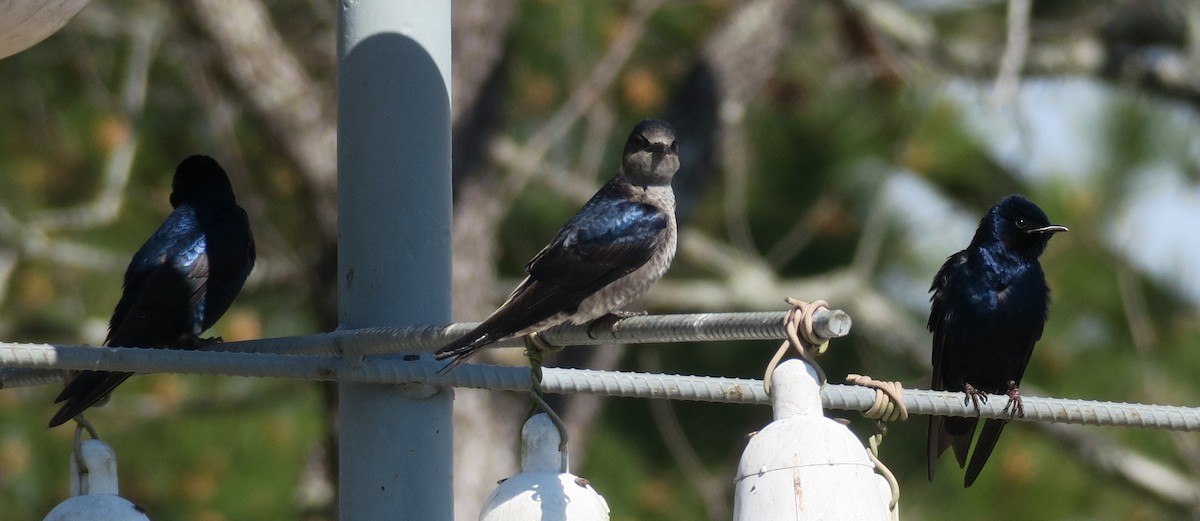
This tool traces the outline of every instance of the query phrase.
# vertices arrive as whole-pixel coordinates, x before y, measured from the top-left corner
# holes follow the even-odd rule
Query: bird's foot
[[[614,336],[619,332],[621,322],[628,318],[647,315],[648,313],[644,311],[635,312],[619,310],[615,310],[592,321],[588,327],[588,332],[589,338],[596,339],[606,327]]]
[[[973,404],[977,415],[981,415],[981,409],[980,402],[987,404],[988,396],[986,392],[976,388],[968,383],[964,385],[964,390],[965,396],[963,402],[965,406],[969,403]]]
[[[1015,381],[1009,380],[1007,394],[1009,399],[1005,406],[1004,411],[1009,413],[1010,419],[1018,417],[1024,418],[1023,400]]]
[[[192,349],[197,349],[206,347],[214,344],[223,343],[223,339],[221,337],[217,336],[206,338],[195,336],[190,336],[186,341],[186,347]]]

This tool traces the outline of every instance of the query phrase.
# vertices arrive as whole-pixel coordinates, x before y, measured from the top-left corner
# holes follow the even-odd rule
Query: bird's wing
[[[946,285],[954,270],[965,263],[967,259],[967,251],[963,250],[949,257],[935,276],[930,289],[931,294],[931,310],[927,325],[928,329],[933,333],[932,354],[932,389],[944,389],[944,384],[941,365],[945,351],[946,331],[950,321],[954,319],[946,301]]]
[[[208,259],[200,247],[193,247],[173,259],[174,263],[162,265],[146,274],[135,293],[126,292],[122,299],[125,309],[119,322],[114,320],[111,324],[107,345],[125,347],[178,347],[185,344],[180,340],[201,333],[196,314],[208,282]]]
[[[436,354],[437,360],[456,356],[458,364],[483,346],[521,331],[563,311],[570,311],[595,292],[644,265],[665,240],[671,216],[654,206],[606,196],[613,186],[611,182],[588,202],[526,266],[528,276],[501,307],[471,332],[439,349]],[[456,363],[443,370],[452,370]]]
[[[527,310],[514,331],[519,331],[559,312],[572,310],[584,299],[611,283],[643,266],[663,244],[669,222],[669,215],[654,206],[621,199],[601,198],[602,190],[563,227],[549,245],[542,249],[525,267],[529,277],[514,292],[501,308],[523,308]]]
[[[203,290],[199,295],[204,299],[199,328],[205,330],[212,326],[227,310],[237,296],[253,268],[256,255],[254,242],[246,214],[240,207],[232,206],[204,213],[200,221],[206,239],[204,269],[192,269],[193,274],[204,278]]]
[[[206,240],[197,228],[173,227],[177,234],[155,234],[137,253],[126,275],[126,288],[110,322],[108,345],[132,347],[157,347],[173,345],[184,335],[200,333],[194,330],[195,312],[200,305],[208,282],[209,259],[205,251]],[[163,226],[178,224],[169,219]]]
[[[1020,328],[1027,328],[1027,334],[1017,342],[1022,348],[1019,364],[1015,367],[1016,371],[1011,377],[1018,386],[1022,382],[1023,374],[1029,363],[1036,343],[1042,337],[1049,310],[1049,290],[1045,282],[1045,277],[1039,265],[1035,264],[1025,275],[1030,280],[1027,284],[1038,292],[1032,297],[1044,299],[1045,304],[1043,313],[1038,316],[1032,316],[1020,320]]]
[[[106,345],[147,347],[167,344],[192,329],[185,324],[190,318],[190,311],[195,308],[207,282],[208,259],[205,253],[205,239],[195,214],[189,206],[179,206],[160,226],[135,254],[125,274],[123,295],[114,310]]]
[[[966,261],[968,253],[964,250],[949,257],[935,276],[930,289],[931,294],[931,310],[927,325],[928,329],[933,333],[932,350],[932,375],[931,388],[937,390],[945,389],[945,385],[942,365],[947,339],[946,330],[950,321],[954,319],[946,302],[945,288],[952,272]],[[947,422],[961,421],[961,419],[949,419],[938,416],[930,416],[927,443],[927,463],[928,479],[933,480],[937,460],[947,447],[954,446],[956,455],[961,467],[967,454],[964,449],[960,455],[961,435],[951,435],[947,429]],[[973,425],[965,439],[969,447],[970,436],[974,431]],[[966,426],[955,424],[956,431]]]
[[[207,258],[204,252],[204,237],[197,229],[193,213],[176,209],[135,254],[126,272],[124,292],[113,313],[106,345],[128,347],[165,347],[186,345],[186,336],[194,332],[193,313],[207,281]],[[122,372],[86,371],[80,373],[66,385],[54,402],[66,402],[50,422],[51,427],[61,424],[102,400],[133,373]]]
[[[669,222],[669,216],[663,211],[651,205],[624,200],[588,204],[568,222],[551,243],[534,257],[526,266],[527,273],[533,278],[588,295],[645,264],[662,245]]]
[[[107,344],[112,346],[161,348],[189,346],[188,335],[193,333],[192,304],[204,283],[202,279],[187,278],[168,264],[152,270],[138,286],[139,290],[134,295],[127,290],[121,301],[127,305],[121,321],[113,322]],[[66,421],[105,398],[133,373],[123,372],[85,371],[75,377],[56,398],[55,403],[66,402],[52,420],[51,427]],[[200,254],[190,266],[195,271],[203,271],[204,256]]]

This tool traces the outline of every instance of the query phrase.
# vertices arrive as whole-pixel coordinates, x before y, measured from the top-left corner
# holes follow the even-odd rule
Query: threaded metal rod
[[[5,368],[7,369],[0,369],[0,389],[4,389],[35,386],[59,383],[62,381],[62,371],[53,369]]]
[[[295,378],[384,383],[418,382],[497,390],[521,391],[529,388],[529,373],[527,368],[467,364],[443,377],[435,374],[444,364],[431,362],[409,362],[387,358],[336,357],[126,348],[108,348],[0,343],[0,367],[43,369],[86,369],[143,372],[166,372]],[[543,391],[555,393],[584,393],[611,396],[757,404],[770,404],[761,380],[548,368],[544,370]],[[1106,402],[1024,396],[1025,416],[1016,420],[1137,427],[1189,431],[1200,430],[1200,408]],[[904,403],[913,414],[952,416],[976,416],[972,406],[963,404],[963,393],[911,389],[904,392]],[[822,396],[825,408],[864,411],[874,403],[875,391],[863,387],[831,384],[823,387]],[[1007,419],[1005,395],[993,395],[981,406],[980,417]]]
[[[618,329],[598,328],[594,337],[589,335],[588,325],[560,325],[541,334],[541,338],[550,344],[558,346],[595,345],[610,343],[654,343],[761,340],[782,339],[786,337],[784,325],[785,311],[772,312],[712,313],[643,316],[632,317],[621,321]],[[315,355],[361,354],[366,355],[433,351],[473,329],[479,323],[457,323],[448,325],[357,329],[310,335],[217,344],[210,348],[223,351]],[[852,319],[842,310],[821,309],[814,313],[814,331],[824,340],[848,335]],[[520,347],[524,345],[521,338],[513,338],[494,343],[489,347]]]
[[[787,337],[783,322],[787,311],[772,312],[712,313],[645,316],[632,317],[622,321],[617,331],[601,328],[591,336],[586,325],[561,325],[543,333],[541,338],[553,345],[597,345],[607,343],[660,343],[694,341],[778,340]],[[250,353],[294,355],[373,355],[432,351],[475,328],[479,324],[470,322],[433,326],[362,328],[307,335],[223,343],[209,346],[205,350]],[[61,374],[53,369],[0,369],[0,389],[39,385],[61,381]],[[848,335],[852,319],[842,310],[819,309],[814,315],[814,330],[821,338],[830,339]],[[524,347],[521,337],[497,342],[488,347]]]

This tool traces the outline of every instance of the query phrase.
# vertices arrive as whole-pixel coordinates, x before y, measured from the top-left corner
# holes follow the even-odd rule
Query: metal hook
[[[560,441],[558,449],[561,456],[561,473],[569,473],[569,460],[568,447],[569,435],[567,427],[564,421],[559,416],[546,402],[538,393],[531,393],[531,396],[538,408],[543,412],[547,414],[558,430],[560,435]]]
[[[74,436],[74,458],[80,473],[83,474],[89,473],[87,467],[82,457],[81,447],[83,430],[87,431],[91,439],[99,439],[99,435],[94,427],[81,412],[73,418],[76,423],[76,428]]]

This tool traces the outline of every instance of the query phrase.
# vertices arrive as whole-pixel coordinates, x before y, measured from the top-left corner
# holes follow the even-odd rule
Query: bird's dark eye
[[[1029,228],[1029,223],[1027,219],[1022,218],[1018,218],[1015,222],[1015,224],[1018,228],[1023,230]]]
[[[677,143],[674,141],[672,141],[669,146],[669,150],[673,153],[677,153],[678,151],[677,147]]]
[[[636,142],[639,148],[644,148],[649,146],[649,141],[643,136],[639,134],[636,137]]]

